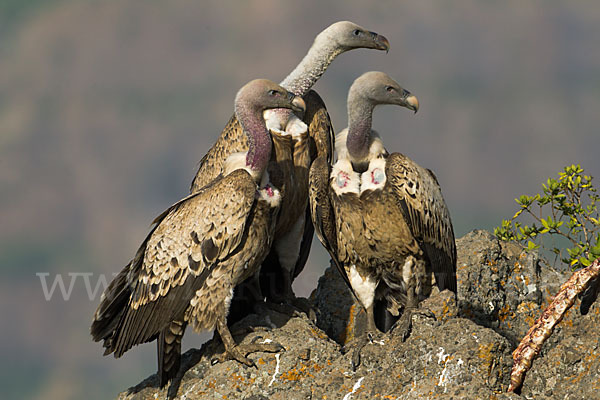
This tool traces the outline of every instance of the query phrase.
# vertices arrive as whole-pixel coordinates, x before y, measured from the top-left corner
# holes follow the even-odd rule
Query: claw
[[[254,338],[251,343],[242,345],[236,345],[226,324],[223,319],[217,319],[217,329],[224,345],[225,350],[222,354],[211,359],[211,364],[213,365],[219,362],[222,362],[230,360],[235,360],[249,367],[253,367],[257,368],[256,364],[251,360],[246,357],[248,354],[258,352],[266,352],[275,353],[284,350],[283,346],[277,343],[272,342],[266,343],[256,343],[256,340],[263,338],[259,335]]]
[[[417,314],[421,315],[425,317],[432,318],[432,319],[437,321],[437,317],[436,316],[431,310],[424,308],[425,309],[420,308],[419,309],[413,310],[413,314]]]
[[[298,298],[294,297],[284,299],[281,303],[277,303],[268,301],[260,305],[267,308],[270,310],[292,317],[302,318],[305,316],[309,318],[313,323],[316,323],[316,312],[312,308],[306,298]]]
[[[391,327],[389,332],[399,336],[402,342],[405,342],[410,335],[412,328],[412,317],[414,310],[407,309],[393,326]]]
[[[342,347],[342,354],[347,354],[352,347],[353,349],[351,360],[351,367],[353,372],[356,372],[361,362],[361,352],[363,348],[369,344],[383,344],[383,340],[379,339],[384,334],[377,332],[368,331],[360,337]]]
[[[412,316],[416,314],[421,315],[425,317],[430,318],[437,320],[436,316],[431,310],[424,308],[409,308],[404,311],[402,315],[398,320],[391,328],[389,332],[399,336],[404,343],[410,335],[412,328]]]
[[[252,344],[256,343],[259,340],[263,338],[262,336],[258,335],[254,337],[250,342]],[[266,340],[262,343],[269,343],[271,342],[270,339],[264,339]]]
[[[360,365],[361,359],[360,350],[361,352],[362,348],[356,348],[353,353],[351,361],[351,367],[353,372],[357,372],[356,371]]]

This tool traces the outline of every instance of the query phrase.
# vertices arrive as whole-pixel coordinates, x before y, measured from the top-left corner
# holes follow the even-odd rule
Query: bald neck
[[[317,36],[313,44],[306,55],[293,71],[280,83],[281,86],[299,96],[304,96],[324,73],[333,60],[340,54],[344,52],[330,37],[332,33],[327,28]]]
[[[375,105],[358,91],[351,88],[348,97],[347,108],[348,106],[348,133],[346,145],[351,161],[356,162],[362,161],[369,155],[369,147],[372,124],[372,118],[373,110]]]
[[[255,107],[252,107],[245,97],[236,98],[235,107],[235,113],[244,133],[248,138],[248,152],[246,158],[246,166],[256,172],[262,172],[266,167],[270,158],[271,150],[271,140],[262,115],[262,111]]]

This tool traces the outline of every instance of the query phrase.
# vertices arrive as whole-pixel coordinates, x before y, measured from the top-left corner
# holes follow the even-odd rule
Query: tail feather
[[[158,365],[158,374],[160,382],[160,387],[163,388],[171,380],[176,376],[180,368],[181,356],[181,342],[186,326],[185,322],[177,321],[172,321],[169,326],[168,326],[161,331],[157,341]]]
[[[127,277],[130,267],[130,263],[119,273],[109,285],[102,296],[101,302],[96,311],[94,317],[91,327],[91,334],[95,342],[104,341],[103,346],[106,348],[105,355],[114,352],[113,340],[115,332],[122,317],[127,307],[132,291],[127,281]]]

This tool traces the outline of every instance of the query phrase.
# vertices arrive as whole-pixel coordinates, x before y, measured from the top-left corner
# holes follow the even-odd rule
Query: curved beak
[[[404,101],[406,105],[407,108],[411,110],[416,114],[419,108],[419,103],[417,97],[411,94],[408,94]]]
[[[303,114],[306,110],[306,105],[303,99],[299,96],[297,96],[292,93],[289,94],[292,96],[291,103],[292,108],[291,106],[292,111]]]
[[[371,34],[373,42],[374,42],[375,46],[374,48],[378,50],[385,50],[387,54],[387,52],[389,52],[390,47],[390,43],[386,37],[375,32],[368,32]]]

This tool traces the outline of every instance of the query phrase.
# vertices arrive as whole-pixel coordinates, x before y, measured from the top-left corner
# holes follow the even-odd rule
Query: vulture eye
[[[386,89],[388,92],[393,92],[395,90],[394,87],[390,86],[387,86]]]
[[[353,32],[353,35],[358,36],[362,33],[361,32],[359,29],[355,29]]]
[[[270,96],[279,96],[279,92],[277,90],[273,89],[268,92]]]

